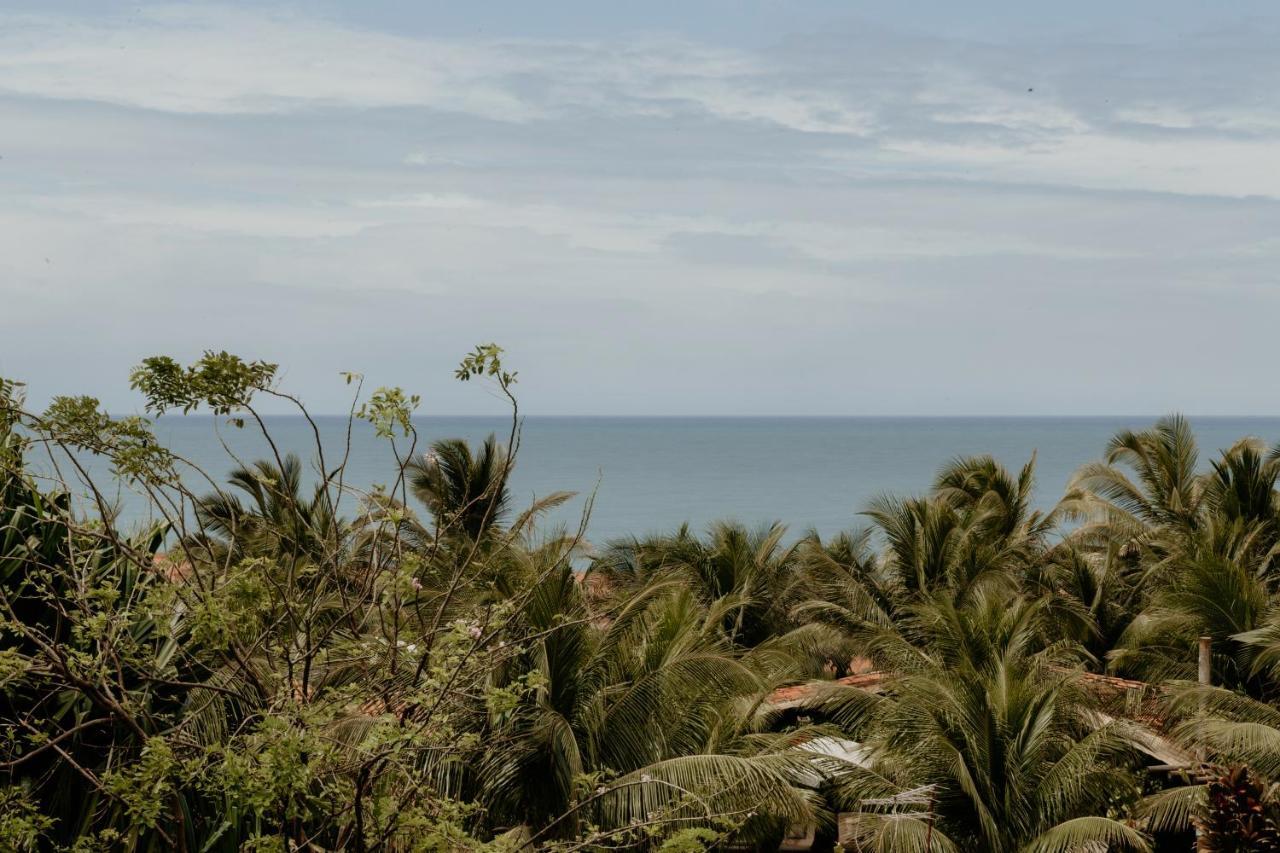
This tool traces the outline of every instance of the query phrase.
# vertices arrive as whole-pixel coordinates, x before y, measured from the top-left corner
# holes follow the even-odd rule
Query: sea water
[[[940,466],[958,455],[991,454],[1014,473],[1035,454],[1037,507],[1052,508],[1078,466],[1103,457],[1108,439],[1119,430],[1148,428],[1157,420],[1154,416],[1109,417],[530,417],[524,420],[511,487],[516,511],[540,496],[566,489],[578,496],[549,515],[545,523],[576,529],[589,495],[595,494],[586,537],[596,545],[621,536],[671,530],[685,522],[699,529],[716,519],[736,519],[751,525],[781,521],[797,536],[810,528],[827,535],[866,524],[859,514],[879,494],[911,495],[926,492]],[[269,457],[272,452],[252,423],[237,430],[218,417],[166,415],[155,422],[157,439],[219,480],[236,464],[227,449],[244,461]],[[408,453],[408,442],[399,438],[395,449],[363,422],[353,425],[348,453],[346,418],[320,417],[317,423],[329,468],[347,455],[346,483],[360,490],[395,480],[397,453]],[[1257,436],[1271,444],[1280,439],[1280,418],[1190,418],[1201,450],[1201,465],[1243,436]],[[492,432],[506,442],[510,420],[484,417],[429,417],[416,420],[418,454],[437,438],[460,437],[477,444]],[[314,481],[317,457],[312,429],[303,418],[267,417],[265,422],[279,451],[298,453]],[[126,489],[111,492],[127,526],[146,520],[147,501]],[[105,482],[102,461],[90,465],[100,482]]]

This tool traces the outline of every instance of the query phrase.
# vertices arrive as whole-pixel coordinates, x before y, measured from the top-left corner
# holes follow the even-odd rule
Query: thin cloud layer
[[[32,381],[34,397],[88,388],[119,409],[135,404],[120,388],[129,366],[145,354],[227,347],[293,364],[290,381],[323,410],[341,406],[335,371],[360,368],[381,381],[425,387],[437,412],[487,405],[447,383],[449,362],[478,339],[500,339],[520,362],[534,412],[936,412],[1269,411],[1238,356],[1277,306],[1280,109],[1274,21],[1208,22],[1199,34],[1119,43],[1098,38],[966,39],[866,22],[835,21],[822,31],[780,32],[759,44],[710,43],[666,28],[581,38],[406,35],[346,21],[260,7],[164,6],[118,15],[25,14],[0,17],[0,287],[5,304],[0,372]],[[1184,355],[1171,342],[1189,331],[1207,344]]]

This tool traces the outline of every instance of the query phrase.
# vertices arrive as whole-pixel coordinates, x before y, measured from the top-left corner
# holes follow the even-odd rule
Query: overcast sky
[[[346,408],[341,369],[423,393],[427,413],[492,412],[484,390],[452,382],[451,367],[473,343],[495,340],[508,349],[527,411],[542,414],[1060,414],[1121,413],[1274,414],[1280,411],[1276,359],[1280,306],[1280,8],[1274,2],[726,2],[404,2],[157,5],[0,1],[0,374],[28,381],[34,403],[60,393],[94,393],[116,412],[138,408],[126,374],[144,356],[165,353],[187,360],[212,347],[281,363],[286,385],[322,412]]]

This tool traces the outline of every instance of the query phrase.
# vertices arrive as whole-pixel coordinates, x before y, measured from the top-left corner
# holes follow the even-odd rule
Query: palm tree
[[[610,541],[592,558],[587,574],[597,576],[601,583],[619,594],[628,594],[641,590],[656,580],[687,570],[701,559],[705,549],[702,542],[686,522],[672,533],[625,537]]]
[[[1104,669],[1143,609],[1148,592],[1145,568],[1138,562],[1127,558],[1116,543],[1096,550],[1081,548],[1070,539],[1051,550],[1039,570],[1028,574],[1023,587],[1028,595],[1048,597],[1061,635],[1077,642],[1087,654],[1090,669]]]
[[[793,586],[799,579],[794,560],[797,545],[785,546],[786,527],[777,522],[752,530],[737,522],[721,521],[711,524],[704,540],[695,536],[684,526],[673,535],[613,541],[592,563],[588,573],[599,578],[620,597],[632,594],[657,580],[679,578],[706,607],[719,607],[725,611],[723,628],[731,643],[752,647],[793,627],[787,612]]]
[[[1280,547],[1280,502],[1276,490],[1280,472],[1280,447],[1268,452],[1258,439],[1243,439],[1212,462],[1212,472],[1205,476],[1204,503],[1212,521],[1219,554],[1257,560],[1257,570],[1268,578],[1269,587],[1274,591],[1278,588],[1275,576],[1277,551]]]
[[[220,491],[203,496],[194,503],[199,532],[188,539],[188,545],[216,559],[228,553],[237,558],[263,556],[287,560],[309,559],[314,562],[332,559],[346,529],[346,524],[334,515],[333,505],[326,483],[317,484],[309,497],[305,495],[302,484],[302,464],[295,454],[287,454],[279,465],[267,460],[235,468],[228,477],[229,485],[250,499],[247,505],[236,494]]]
[[[507,450],[498,444],[495,436],[491,434],[476,453],[463,439],[445,439],[434,442],[429,452],[409,462],[405,469],[412,492],[431,512],[439,532],[446,533],[460,532],[470,541],[477,541],[502,524],[510,508],[510,496],[507,483],[511,465]]]
[[[1091,525],[1104,527],[1111,535],[1147,545],[1158,535],[1178,536],[1194,530],[1200,525],[1205,482],[1197,470],[1198,449],[1188,421],[1179,414],[1160,419],[1152,429],[1143,431],[1124,430],[1115,435],[1108,444],[1104,461],[1085,465],[1073,477],[1063,502],[1063,511],[1087,519]],[[1124,471],[1124,467],[1131,469],[1136,480]]]
[[[967,558],[972,555],[961,512],[944,499],[935,496],[919,498],[882,497],[875,499],[865,513],[874,523],[887,542],[885,561],[903,595],[908,597],[923,596],[943,587],[961,591],[982,577],[986,566],[976,566]]]
[[[981,525],[993,535],[1009,539],[1034,540],[1044,536],[1053,525],[1053,514],[1046,515],[1032,509],[1035,461],[1034,457],[1026,463],[1015,478],[990,455],[957,458],[943,468],[936,477],[933,492],[966,513],[968,525]]]
[[[1107,814],[1135,790],[1133,777],[1124,768],[1128,748],[1122,725],[1101,721],[1059,647],[1045,644],[1053,632],[1047,604],[984,589],[963,607],[943,599],[916,607],[908,636],[884,643],[884,653],[893,657],[897,673],[883,695],[871,696],[852,687],[824,693],[815,710],[844,720],[850,734],[871,751],[870,767],[841,785],[847,832],[866,849],[882,851],[1025,851],[1095,849],[1150,849],[1142,834]]]
[[[1063,512],[1085,518],[1086,523],[1068,535],[1070,558],[1079,571],[1056,573],[1059,590],[1085,593],[1079,599],[1096,618],[1094,627],[1111,638],[1108,643],[1092,642],[1091,647],[1109,656],[1113,667],[1150,679],[1193,677],[1197,637],[1208,634],[1223,653],[1215,657],[1215,679],[1256,692],[1263,687],[1249,676],[1251,649],[1232,638],[1260,626],[1271,615],[1270,597],[1278,586],[1274,569],[1280,530],[1275,488],[1280,462],[1256,440],[1246,439],[1223,451],[1207,472],[1197,470],[1197,446],[1186,419],[1170,415],[1145,432],[1123,431],[1110,440],[1106,461],[1084,466],[1076,475],[1062,504]],[[1110,587],[1110,604],[1089,604],[1090,576],[1108,582],[1093,587],[1094,594]]]
[[[925,497],[905,499],[884,496],[873,501],[865,515],[871,518],[887,542],[884,567],[893,576],[899,594],[904,600],[923,598],[943,589],[960,598],[986,584],[1014,583],[1039,560],[1055,517],[1030,510],[1033,481],[1034,459],[1026,464],[1015,479],[990,456],[955,459],[939,473],[933,492]]]
[[[1262,442],[1253,438],[1245,438],[1223,452],[1221,459],[1212,461],[1213,470],[1206,487],[1208,503],[1215,512],[1228,519],[1273,525],[1277,522],[1277,505],[1276,484],[1280,474],[1280,447],[1268,452]]]
[[[825,545],[815,534],[804,539],[797,553],[800,580],[791,587],[793,634],[815,632],[819,624],[843,633],[848,643],[839,650],[845,660],[872,655],[885,636],[896,635],[918,605],[935,599],[964,602],[988,588],[1051,591],[1053,570],[1047,540],[1056,516],[1032,510],[1034,458],[1014,477],[990,456],[958,458],[940,470],[931,493],[919,498],[880,497],[864,513],[874,521],[873,530],[841,534]],[[1077,607],[1066,607],[1075,623],[1087,622]],[[871,547],[878,532],[886,546],[878,555]],[[1075,634],[1089,634],[1088,624],[1074,624]],[[830,648],[830,640],[819,634]]]
[[[801,542],[797,554],[797,567],[800,577],[792,596],[791,619],[800,626],[794,631],[814,633],[820,625],[836,632],[845,639],[845,644],[830,657],[839,675],[843,664],[862,652],[870,636],[893,625],[902,614],[905,604],[900,585],[871,548],[872,530],[863,530],[840,533],[825,543],[813,532]]]
[[[1194,679],[1198,637],[1212,637],[1216,651],[1213,670],[1215,682],[1258,693],[1267,687],[1250,677],[1255,647],[1238,639],[1277,617],[1278,612],[1264,581],[1247,562],[1225,558],[1204,548],[1174,555],[1148,593],[1146,604],[1121,637],[1113,654],[1114,667],[1153,680]]]
[[[786,822],[816,821],[821,807],[815,793],[796,781],[806,770],[812,775],[815,756],[794,749],[794,739],[756,735],[750,731],[754,702],[781,672],[769,670],[773,657],[756,658],[734,650],[724,635],[725,606],[705,608],[690,589],[670,580],[653,584],[625,602],[606,627],[593,623],[578,584],[567,567],[538,584],[523,613],[524,625],[538,640],[498,675],[498,684],[535,684],[516,706],[492,713],[484,740],[490,745],[475,771],[476,794],[498,826],[526,822],[537,839],[567,836],[588,824],[606,831],[623,830],[634,820],[668,819],[683,824],[706,824],[709,812],[744,819],[748,833]],[[754,811],[759,820],[745,820]]]

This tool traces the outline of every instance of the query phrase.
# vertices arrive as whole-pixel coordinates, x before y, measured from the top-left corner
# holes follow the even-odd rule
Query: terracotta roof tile
[[[812,681],[802,684],[778,688],[769,695],[768,704],[775,706],[783,706],[800,701],[813,695],[824,686],[837,684],[845,686],[874,691],[878,690],[890,674],[882,671],[872,671],[827,681]]]

